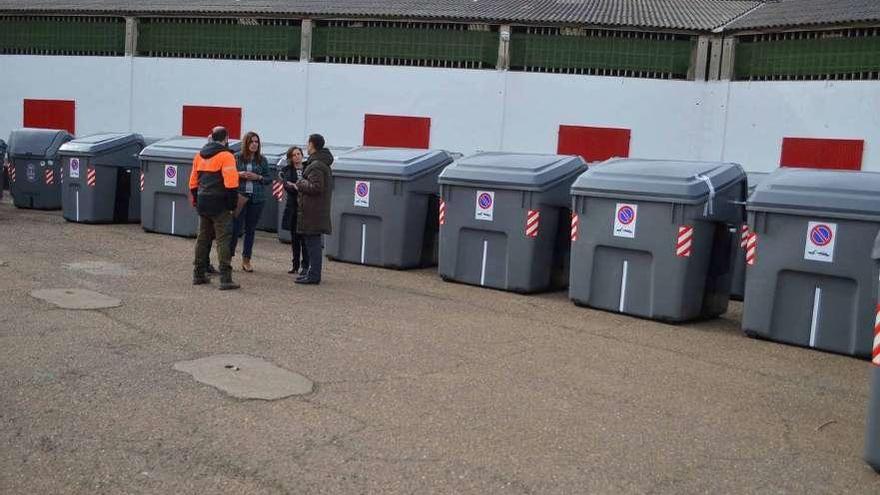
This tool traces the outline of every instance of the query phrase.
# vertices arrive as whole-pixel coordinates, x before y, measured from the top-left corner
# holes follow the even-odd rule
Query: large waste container
[[[141,135],[129,133],[104,133],[75,139],[63,144],[59,151],[59,157],[65,178],[62,187],[63,217],[70,221],[85,223],[124,223],[140,221],[139,154],[144,147],[144,140]]]
[[[258,230],[274,233],[277,232],[278,226],[279,205],[283,200],[284,196],[280,184],[277,179],[279,161],[284,165],[286,152],[289,149],[290,145],[271,143],[262,143],[262,153],[266,158],[269,165],[270,176],[274,180],[271,184],[266,186],[268,189],[268,193],[257,227]]]
[[[874,470],[880,473],[880,305],[878,303],[874,324],[872,328],[873,335],[872,348],[872,364],[870,368],[870,388],[867,419],[865,445],[865,460]],[[880,265],[880,234],[874,241],[872,257],[876,266]],[[878,288],[877,300],[880,304],[880,287]]]
[[[61,209],[61,191],[62,173],[57,154],[61,145],[73,138],[71,134],[63,130],[23,128],[12,131],[9,138],[7,151],[9,163],[10,192],[16,207],[47,210]]]
[[[732,245],[730,226],[742,224],[742,204],[746,195],[746,175],[739,165],[729,163],[620,159],[597,165],[579,177],[572,188],[573,201],[570,297],[576,304],[658,320],[676,322],[717,316],[725,312],[728,305],[731,279]]]
[[[0,139],[0,164],[2,164],[2,169],[0,169],[0,200],[3,197],[4,189],[8,188],[8,184],[7,173],[8,163],[6,159],[6,152],[7,146],[4,140]]]
[[[762,182],[749,199],[747,206],[750,234],[744,310],[742,323],[744,331],[750,336],[859,357],[870,357],[878,270],[871,257],[873,242],[880,228],[880,174],[864,172],[780,169]]]
[[[731,299],[739,301],[743,300],[745,292],[746,258],[747,243],[749,231],[747,223],[744,221],[742,225],[732,227],[732,232],[736,246],[734,249],[735,256],[731,289]],[[770,174],[766,173],[752,172],[747,172],[748,192],[748,196],[751,196],[758,184]]]
[[[587,167],[580,157],[556,155],[484,152],[457,160],[442,172],[439,179],[441,196],[439,208],[440,226],[439,273],[443,279],[522,293],[529,293],[563,287],[567,284],[568,226],[571,184]]]
[[[443,168],[452,163],[452,158],[446,151],[394,148],[378,148],[364,147],[350,151],[334,161],[332,168],[333,175],[332,232],[326,239],[326,256],[333,260],[399,269],[433,265],[437,264],[438,196],[438,177]]]
[[[188,184],[194,157],[206,143],[206,139],[199,137],[174,137],[157,142],[143,149],[139,156],[141,168],[141,223],[145,231],[188,237],[196,237],[198,228],[198,214],[191,204]],[[230,150],[234,153],[240,150],[240,141],[230,141]]]
[[[286,244],[291,244],[291,231],[282,228],[283,222],[283,215],[286,208],[288,198],[280,183],[273,183],[273,195],[283,198],[279,201],[277,213],[277,229],[279,241]],[[328,147],[335,159],[337,159],[342,155],[353,149],[352,147],[337,147]],[[287,165],[286,159],[277,164],[277,170],[279,170]],[[305,150],[305,146],[300,147]]]

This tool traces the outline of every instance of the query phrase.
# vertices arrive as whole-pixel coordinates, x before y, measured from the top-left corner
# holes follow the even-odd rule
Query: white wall
[[[363,137],[363,117],[368,113],[431,117],[431,146],[466,153],[483,150],[555,152],[559,124],[632,128],[631,157],[734,160],[751,170],[769,170],[777,166],[783,136],[865,139],[864,169],[880,171],[880,149],[873,142],[880,128],[880,82],[694,82],[472,70],[269,62],[100,57],[0,56],[0,137],[22,124],[22,98],[74,99],[77,103],[77,134],[127,129],[157,138],[181,133],[181,107],[186,104],[242,107],[243,130],[257,130],[267,142],[302,142],[310,132],[322,132],[332,146],[359,145]]]

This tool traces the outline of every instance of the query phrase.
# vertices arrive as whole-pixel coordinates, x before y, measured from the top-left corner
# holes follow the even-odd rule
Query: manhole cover
[[[175,370],[190,374],[197,381],[216,388],[234,397],[244,399],[279,400],[290,396],[307,394],[312,391],[313,385],[311,381],[301,375],[276,366],[262,359],[244,355],[218,355],[195,360],[179,362],[174,365]]]
[[[122,300],[96,292],[84,289],[43,289],[33,291],[29,294],[33,297],[65,309],[90,310],[117,307],[122,305]]]
[[[98,261],[87,261],[85,262],[76,262],[66,264],[66,268],[73,271],[79,271],[98,276],[125,276],[129,275],[131,271],[126,267],[118,263]]]

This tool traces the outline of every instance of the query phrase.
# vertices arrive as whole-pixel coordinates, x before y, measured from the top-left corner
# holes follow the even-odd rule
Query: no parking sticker
[[[164,165],[164,185],[168,187],[177,187],[177,179],[178,173],[177,166],[173,165]]]
[[[635,237],[637,221],[637,210],[638,206],[634,204],[625,204],[617,203],[615,210],[613,235],[618,237],[631,238]]]
[[[829,263],[833,262],[836,239],[836,234],[837,224],[824,222],[809,222],[807,230],[804,259]]]
[[[78,158],[71,158],[69,166],[69,174],[70,178],[80,178],[80,162]]]
[[[369,207],[370,199],[370,182],[366,181],[356,181],[354,189],[354,206],[359,207]]]
[[[488,191],[477,191],[476,197],[475,214],[475,220],[493,221],[494,217],[494,192]]]

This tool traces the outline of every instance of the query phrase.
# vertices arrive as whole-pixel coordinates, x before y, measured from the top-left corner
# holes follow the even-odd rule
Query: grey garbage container
[[[587,168],[581,157],[555,155],[485,152],[463,158],[446,167],[439,177],[441,200],[439,208],[440,224],[439,273],[442,279],[522,293],[530,293],[564,287],[567,283],[569,192],[573,180]]]
[[[873,335],[872,346],[872,364],[870,368],[870,389],[866,429],[865,446],[865,460],[874,470],[880,473],[880,303],[875,311],[875,318],[872,330]],[[880,265],[880,234],[875,240],[872,255],[875,265]],[[877,293],[877,301],[880,302],[880,289]]]
[[[9,138],[7,151],[9,163],[10,191],[15,206],[19,208],[50,210],[61,209],[61,191],[62,173],[57,154],[61,145],[73,138],[71,134],[63,130],[23,128],[12,131]]]
[[[753,244],[747,275],[742,328],[750,336],[859,357],[867,357],[871,355],[875,294],[878,271],[871,258],[871,248],[880,228],[880,174],[865,172],[780,169],[762,182],[749,199],[747,209]]]
[[[6,152],[7,146],[4,140],[0,139],[0,164],[2,164],[2,169],[0,169],[0,199],[3,199],[4,189],[8,189],[8,185],[7,172],[8,164],[6,158]]]
[[[733,226],[731,232],[733,237],[735,258],[733,268],[733,275],[731,287],[731,299],[742,302],[745,292],[746,258],[747,241],[749,232],[748,225],[745,221],[740,226]],[[748,192],[748,196],[751,196],[758,184],[769,175],[768,173],[752,172],[747,172]]]
[[[141,211],[141,221],[144,231],[188,237],[196,237],[198,228],[198,214],[191,204],[188,184],[194,157],[206,143],[206,139],[199,137],[173,137],[155,143],[143,149],[139,156],[142,174]],[[230,149],[234,153],[240,149],[240,141],[230,141]]]
[[[353,263],[401,269],[435,265],[437,261],[438,199],[438,177],[443,168],[452,163],[452,158],[446,151],[413,149],[361,147],[348,152],[336,160],[332,167],[333,176],[332,233],[326,237],[326,254],[329,259]]]
[[[280,195],[283,199],[279,201],[277,213],[277,230],[279,241],[285,244],[291,244],[291,231],[282,228],[283,222],[283,215],[287,205],[287,195],[281,187],[281,183],[273,184],[273,194]],[[337,147],[333,146],[328,148],[336,159],[354,148],[348,147],[343,146]],[[286,166],[286,158],[284,162],[277,164],[277,171]],[[305,150],[305,145],[300,147]]]
[[[278,214],[279,203],[283,201],[283,194],[278,193],[284,190],[280,188],[280,184],[277,180],[278,166],[279,161],[284,160],[286,152],[291,145],[278,144],[274,143],[262,143],[262,154],[266,157],[273,182],[267,186],[269,195],[268,193],[257,227],[258,230],[273,233],[277,232],[278,226]]]
[[[63,217],[69,221],[85,223],[118,223],[139,222],[141,209],[139,184],[140,172],[138,155],[144,147],[144,140],[141,135],[129,133],[105,133],[73,139],[63,145],[58,152],[65,179],[62,188]]]
[[[746,194],[746,175],[739,165],[729,163],[620,159],[595,166],[578,178],[572,188],[573,201],[570,297],[575,304],[657,320],[675,322],[714,317],[724,313],[728,307],[731,278],[732,245],[730,226],[742,224],[742,204]]]

